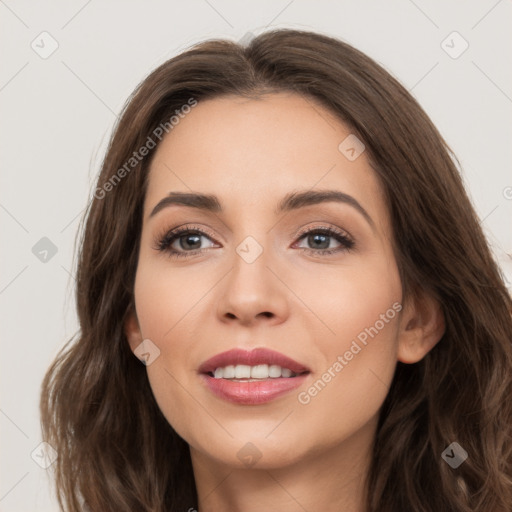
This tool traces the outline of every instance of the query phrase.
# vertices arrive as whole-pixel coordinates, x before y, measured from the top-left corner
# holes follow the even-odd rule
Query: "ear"
[[[425,292],[421,291],[412,295],[405,305],[400,325],[398,350],[397,359],[402,362],[408,364],[412,364],[419,361],[439,342],[445,331],[445,320],[439,302]]]
[[[132,352],[142,343],[143,339],[134,306],[131,306],[124,322],[124,331]]]

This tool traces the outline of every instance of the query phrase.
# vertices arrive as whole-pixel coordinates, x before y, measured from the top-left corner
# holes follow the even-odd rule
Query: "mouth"
[[[280,353],[266,349],[260,348],[249,351],[235,349],[219,354],[202,364],[199,370],[199,374],[209,390],[219,397],[230,402],[242,405],[254,405],[266,403],[300,386],[311,372],[307,367]]]

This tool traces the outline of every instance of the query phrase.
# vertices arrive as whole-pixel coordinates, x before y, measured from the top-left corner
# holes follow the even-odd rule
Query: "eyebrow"
[[[327,202],[335,202],[347,204],[355,209],[363,216],[373,229],[375,229],[375,224],[368,213],[354,197],[340,191],[334,190],[309,190],[289,193],[280,201],[274,211],[275,215],[286,213],[301,208]],[[215,195],[190,192],[171,192],[165,197],[154,207],[149,216],[150,219],[165,208],[174,205],[181,205],[215,213],[222,213],[223,209],[219,200]]]

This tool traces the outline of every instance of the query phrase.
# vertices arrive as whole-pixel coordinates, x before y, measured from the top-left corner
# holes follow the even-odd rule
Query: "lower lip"
[[[297,388],[303,383],[309,374],[304,374],[290,378],[277,378],[258,381],[234,381],[226,379],[218,379],[214,378],[209,375],[203,374],[201,376],[208,387],[215,395],[228,401],[242,405],[253,405],[264,404]]]

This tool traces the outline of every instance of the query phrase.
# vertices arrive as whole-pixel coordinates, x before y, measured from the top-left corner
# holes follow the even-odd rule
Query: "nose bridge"
[[[270,236],[266,235],[264,231],[260,231],[258,235],[247,235],[235,248],[232,261],[232,269],[226,280],[219,303],[219,314],[224,317],[236,317],[244,322],[253,321],[258,315],[266,317],[282,317],[286,311],[286,300],[284,296],[284,290],[271,270],[274,258],[271,249]]]
[[[260,234],[259,241],[252,235],[247,235],[235,248],[235,253],[233,257],[233,268],[230,279],[230,284],[239,295],[249,297],[258,295],[268,288],[268,279],[272,274],[268,268],[272,256],[266,241],[268,237],[264,239]]]
[[[259,274],[260,278],[270,271],[266,267],[272,258],[271,249],[271,238],[274,231],[269,231],[268,221],[265,220],[264,211],[259,209],[263,206],[261,201],[249,200],[244,203],[244,207],[238,209],[238,216],[232,232],[233,240],[238,242],[233,246],[235,254],[233,256],[233,272],[241,274],[250,279]]]

